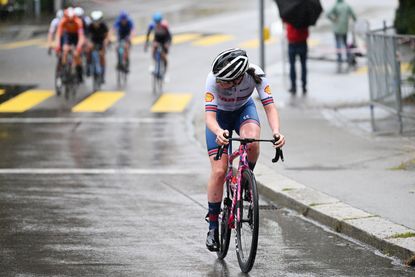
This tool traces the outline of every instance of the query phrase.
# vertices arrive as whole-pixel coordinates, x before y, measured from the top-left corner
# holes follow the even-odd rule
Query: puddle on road
[[[2,103],[16,96],[25,91],[32,89],[36,87],[35,85],[25,85],[5,84],[0,84],[0,103]]]

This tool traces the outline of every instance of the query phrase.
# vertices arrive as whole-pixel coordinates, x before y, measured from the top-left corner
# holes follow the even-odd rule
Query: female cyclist
[[[206,246],[211,251],[219,251],[218,226],[218,216],[220,212],[223,193],[223,185],[227,168],[227,155],[223,155],[222,159],[215,161],[214,157],[216,154],[218,145],[228,145],[229,141],[227,138],[231,136],[233,129],[241,138],[260,138],[260,124],[252,94],[255,88],[259,95],[267,116],[268,122],[274,136],[277,140],[273,147],[282,147],[285,143],[285,138],[280,132],[279,116],[273,100],[270,87],[263,71],[257,66],[249,63],[246,51],[233,47],[220,53],[213,62],[212,71],[208,74],[206,84],[205,105],[206,139],[208,153],[211,165],[211,172],[207,187],[208,201],[209,232],[207,233]],[[253,170],[259,155],[259,143],[250,143],[248,149],[248,155],[249,167]]]

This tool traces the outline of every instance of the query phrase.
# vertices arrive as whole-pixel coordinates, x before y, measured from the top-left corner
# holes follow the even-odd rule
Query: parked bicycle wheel
[[[217,251],[217,255],[219,259],[223,259],[226,257],[229,247],[230,240],[231,234],[231,229],[228,223],[229,222],[230,210],[232,205],[231,201],[229,197],[226,197],[223,202],[223,208],[221,213],[219,217],[219,237],[220,247],[218,253]]]
[[[250,170],[247,169],[242,172],[241,189],[241,199],[237,204],[237,208],[240,213],[240,220],[236,226],[236,251],[239,265],[242,271],[246,273],[251,270],[255,260],[258,240],[259,222],[259,210],[257,186],[254,175]]]

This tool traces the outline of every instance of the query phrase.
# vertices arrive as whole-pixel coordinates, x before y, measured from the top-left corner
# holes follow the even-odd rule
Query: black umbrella
[[[319,17],[323,10],[321,5],[320,0],[275,0],[279,10],[280,16],[284,21],[289,23],[298,28],[302,28],[314,25]]]

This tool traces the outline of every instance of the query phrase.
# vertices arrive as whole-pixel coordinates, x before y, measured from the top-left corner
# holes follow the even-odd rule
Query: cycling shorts
[[[217,110],[216,118],[220,127],[225,130],[228,130],[230,135],[232,136],[232,132],[234,129],[239,136],[240,127],[247,123],[254,123],[260,126],[259,118],[257,112],[255,104],[252,97],[246,104],[237,110],[233,111],[229,111]],[[216,142],[216,136],[210,129],[206,127],[206,140],[208,155],[216,155],[218,146]],[[227,151],[224,151],[224,154],[227,154]]]
[[[65,32],[62,38],[63,38],[63,45],[67,44],[70,45],[75,45],[75,47],[78,43],[78,41],[79,37],[77,33],[69,33]]]

